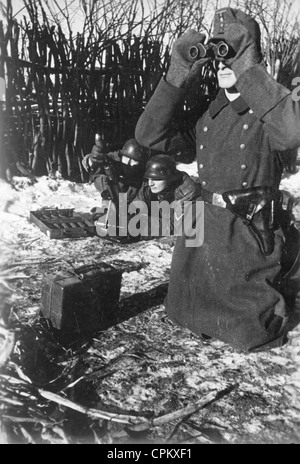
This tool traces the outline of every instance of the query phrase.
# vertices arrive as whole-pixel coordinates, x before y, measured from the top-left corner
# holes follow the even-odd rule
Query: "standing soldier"
[[[279,186],[283,169],[280,152],[300,145],[300,103],[294,102],[290,91],[275,81],[267,72],[262,59],[259,24],[242,11],[227,7],[216,11],[212,38],[205,45],[205,35],[191,30],[182,35],[174,44],[168,73],[160,82],[139,120],[136,129],[136,138],[142,145],[165,152],[184,146],[196,151],[199,180],[198,200],[204,200],[204,244],[196,248],[187,248],[185,237],[178,237],[173,256],[166,306],[168,314],[174,321],[198,334],[217,338],[245,351],[282,345],[289,327],[288,321],[295,302],[299,300],[300,265],[295,264],[289,278],[293,283],[293,292],[287,290],[283,276],[283,258],[289,242],[288,236],[293,230],[280,206]],[[178,133],[173,129],[172,118],[184,100],[190,77],[201,70],[208,60],[213,60],[217,70],[217,76],[220,89],[215,99],[203,113],[192,131]]]

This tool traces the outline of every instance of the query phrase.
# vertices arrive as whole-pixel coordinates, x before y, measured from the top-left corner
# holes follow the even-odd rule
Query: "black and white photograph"
[[[127,459],[135,461],[199,459],[199,445],[300,444],[300,0],[48,0],[4,0],[0,2],[0,444],[99,444],[99,459]]]

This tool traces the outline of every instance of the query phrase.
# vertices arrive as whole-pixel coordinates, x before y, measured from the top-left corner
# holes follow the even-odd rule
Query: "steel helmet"
[[[176,163],[174,159],[168,155],[159,154],[151,157],[146,165],[146,170],[144,176],[146,179],[161,180],[166,180],[171,181],[175,180],[178,176],[178,172],[176,168]]]
[[[120,153],[121,155],[129,158],[139,162],[143,162],[145,161],[146,153],[146,149],[139,144],[136,140],[136,139],[132,138],[132,139],[127,140],[123,146]]]

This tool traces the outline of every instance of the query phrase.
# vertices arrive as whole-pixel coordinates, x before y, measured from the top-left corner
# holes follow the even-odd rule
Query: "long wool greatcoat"
[[[223,340],[238,349],[247,350],[275,345],[284,331],[288,309],[283,297],[272,284],[280,271],[283,241],[281,229],[276,232],[274,252],[269,256],[263,255],[254,237],[245,224],[228,210],[205,203],[204,216],[204,242],[201,247],[185,247],[185,237],[178,237],[173,255],[168,293],[165,304],[168,314],[176,322],[197,334],[203,334]],[[230,103],[222,90],[197,122],[194,130],[184,133],[175,133],[170,122],[184,98],[183,90],[174,87],[162,79],[140,118],[136,128],[136,139],[143,145],[165,151],[190,149],[196,151],[199,180],[203,187],[211,192],[222,193],[228,190],[248,188],[256,186],[279,186],[282,174],[281,151],[300,145],[300,118],[299,103],[293,100],[291,92],[276,82],[266,71],[264,65],[256,65],[242,74],[236,85],[241,97]]]

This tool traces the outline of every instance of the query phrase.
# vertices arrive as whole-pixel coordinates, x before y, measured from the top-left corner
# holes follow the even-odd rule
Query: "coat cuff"
[[[291,92],[286,88],[280,84],[270,75],[262,64],[257,64],[244,72],[239,78],[236,84],[236,87],[245,101],[253,111],[256,116],[261,119],[267,113],[271,110],[281,101],[288,96]]]
[[[175,110],[180,103],[182,103],[185,94],[183,89],[175,87],[166,81],[164,77],[163,77],[158,84],[154,93],[152,97],[145,107],[145,112],[153,119],[160,122],[164,127],[173,118]]]

